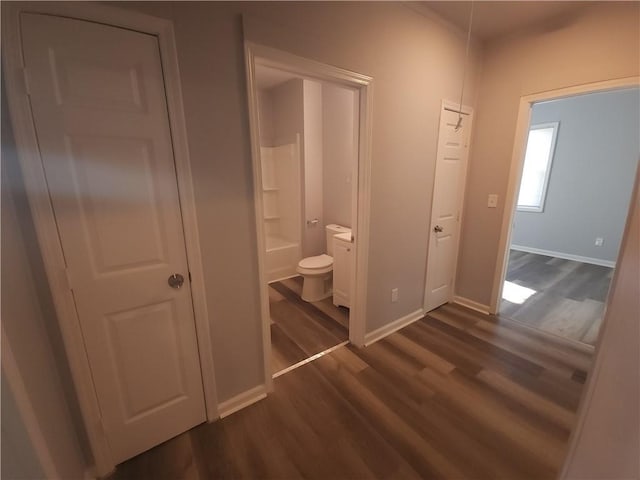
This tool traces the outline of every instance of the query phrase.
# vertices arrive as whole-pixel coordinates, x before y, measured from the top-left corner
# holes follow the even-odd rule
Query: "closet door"
[[[431,220],[424,303],[424,311],[430,311],[451,300],[453,293],[453,282],[455,275],[459,241],[461,210],[462,210],[472,117],[472,109],[463,106],[463,113],[457,114],[458,107],[451,108],[443,105],[441,112],[436,161],[436,166]]]
[[[117,464],[206,420],[188,270],[159,47],[155,36],[95,23],[46,15],[22,14],[21,21],[25,64],[34,122],[48,187],[46,194],[51,199],[66,263],[69,286],[73,293],[105,431]]]

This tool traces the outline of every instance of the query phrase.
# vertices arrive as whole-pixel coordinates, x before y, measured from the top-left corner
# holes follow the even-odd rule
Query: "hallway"
[[[275,379],[275,390],[268,398],[213,424],[203,424],[119,466],[112,479],[299,478],[510,478],[553,478],[561,467],[591,358],[589,350],[532,330],[513,321],[480,314],[456,305],[445,305],[418,321],[362,350],[346,346]]]

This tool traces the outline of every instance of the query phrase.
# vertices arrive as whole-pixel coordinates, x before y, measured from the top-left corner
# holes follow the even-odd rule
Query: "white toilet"
[[[310,302],[314,302],[322,300],[332,295],[333,247],[333,236],[337,234],[346,233],[350,233],[352,229],[335,224],[330,224],[325,227],[326,235],[327,254],[323,254],[302,259],[299,263],[296,270],[303,278],[303,285],[301,298],[305,301]]]

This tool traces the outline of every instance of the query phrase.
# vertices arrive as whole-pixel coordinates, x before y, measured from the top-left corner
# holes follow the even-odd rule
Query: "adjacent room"
[[[638,362],[640,267],[640,2],[457,1],[429,2],[2,1],[1,243],[2,478],[13,479],[408,479],[603,480],[640,478],[640,366]]]
[[[271,366],[274,377],[285,373],[314,357],[346,343],[349,337],[349,310],[352,295],[351,276],[354,267],[355,251],[352,230],[357,181],[358,93],[346,87],[299,76],[284,70],[257,65],[255,76],[257,96],[261,184],[256,196],[260,195],[262,202],[262,223],[265,245],[265,277],[262,281],[268,284],[269,312],[271,347]]]
[[[582,95],[535,104],[532,109],[521,182],[512,227],[509,259],[500,308],[501,315],[568,339],[595,346],[597,339],[631,201],[640,148],[640,92],[637,88]]]

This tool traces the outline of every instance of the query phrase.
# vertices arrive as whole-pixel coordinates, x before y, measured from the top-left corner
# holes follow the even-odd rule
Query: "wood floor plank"
[[[268,288],[270,305],[272,358],[272,370],[274,374],[278,373],[308,358],[338,345],[348,339],[348,316],[345,322],[345,312],[334,306],[329,307],[322,302],[305,302],[300,297],[301,283],[295,278],[271,283]]]
[[[520,304],[502,300],[500,307],[500,314],[538,328],[569,339],[594,345],[595,343],[612,277],[613,268],[511,250],[507,268],[506,281],[531,289],[536,292]]]
[[[274,323],[270,327],[272,346],[272,367],[274,374],[304,360],[309,356],[303,349],[299,347],[297,343],[288,336],[279,325]]]
[[[363,371],[358,377],[359,381],[380,398],[407,423],[411,425],[423,439],[463,470],[466,478],[494,478],[497,470],[506,478],[513,477],[515,471],[502,467],[501,462],[497,462],[492,450],[482,443],[469,439],[465,432],[425,405],[428,401],[428,397],[419,405],[410,401],[381,374],[374,369],[370,368]],[[470,448],[463,449],[453,448],[465,444]]]
[[[461,410],[466,410],[479,423],[487,430],[492,429],[499,433],[505,443],[505,439],[520,449],[520,456],[528,455],[539,464],[541,468],[551,469],[563,461],[563,443],[549,435],[544,434],[524,421],[514,413],[498,406],[463,383],[451,376],[443,376],[434,371],[427,368],[421,372],[419,378],[431,388],[436,390],[444,402]]]
[[[520,385],[497,373],[489,370],[483,370],[478,374],[477,378],[485,383],[494,387],[508,396],[516,400],[526,407],[548,418],[565,429],[569,432],[575,420],[575,414],[571,411],[558,405],[535,393],[528,390]]]
[[[529,328],[520,330],[508,327],[515,322],[501,324],[490,320],[490,316],[479,314],[471,315],[475,321],[468,327],[464,328],[464,331],[486,341],[491,342],[504,349],[531,361],[535,361],[546,368],[555,369],[570,377],[576,369],[586,369],[590,362],[591,355],[593,350],[589,348],[587,353],[581,351],[574,354],[572,350],[565,347],[566,342],[559,348],[548,335],[544,335]],[[469,314],[460,310],[454,306],[447,305],[430,315],[452,325],[451,319]]]
[[[291,305],[301,312],[313,318],[315,322],[322,325],[324,329],[331,332],[337,336],[343,335],[347,333],[348,329],[346,328],[336,320],[319,309],[314,304],[302,300],[298,294],[287,288],[280,282],[276,282],[269,285],[284,297],[287,301]],[[279,302],[274,305],[280,305],[283,302]]]
[[[324,374],[333,382],[350,402],[368,421],[377,423],[377,429],[381,431],[383,437],[390,439],[401,456],[421,475],[428,478],[464,478],[464,473],[431,445],[424,442],[412,426],[406,423],[387,405],[359,382],[345,369],[337,369],[336,360],[329,356],[318,359],[317,366],[328,373]]]
[[[497,360],[504,364],[505,368],[511,368],[528,372],[534,375],[539,373],[544,369],[540,365],[508,351],[500,347],[494,343],[488,342],[472,335],[462,330],[455,328],[448,324],[439,320],[432,315],[428,315],[423,321],[429,326],[439,330],[458,340],[464,345],[469,347],[477,352],[477,354],[486,357],[490,357],[493,361]]]
[[[578,369],[591,354],[571,343],[545,342],[543,335],[526,339],[526,331],[508,319],[492,318],[461,307],[449,305],[365,348],[345,346],[274,379],[275,389],[267,398],[213,424],[203,424],[119,466],[112,479],[181,479],[192,480],[219,479],[484,479],[522,480],[555,478],[563,461],[587,369]],[[273,297],[276,303],[286,302],[286,295]]]

